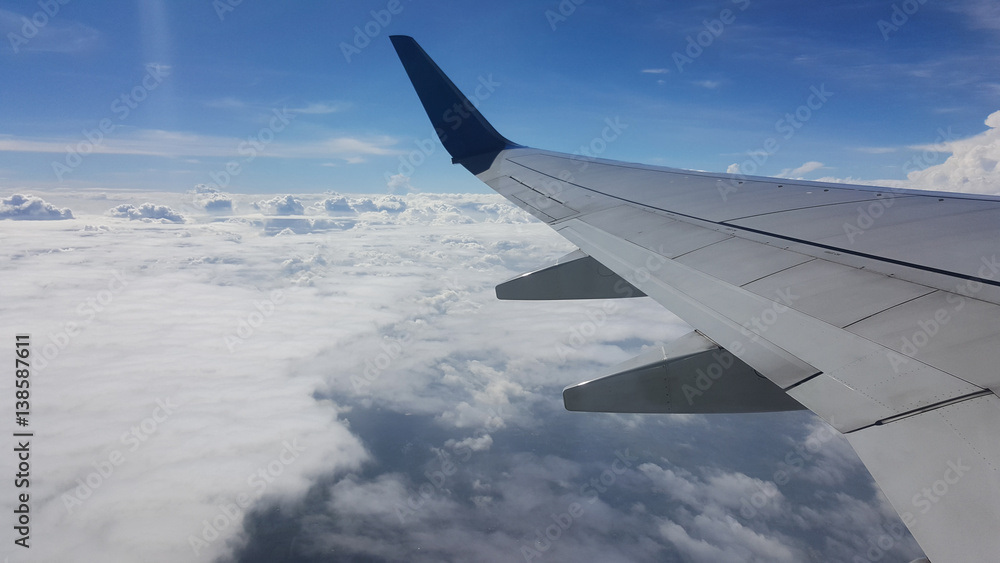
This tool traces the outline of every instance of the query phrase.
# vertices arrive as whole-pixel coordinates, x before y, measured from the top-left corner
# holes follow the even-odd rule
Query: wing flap
[[[782,303],[782,295],[765,298],[668,259],[597,228],[580,219],[571,219],[558,231],[583,250],[686,320],[716,342],[735,342],[724,347],[785,389],[798,385],[794,397],[843,432],[855,430],[886,418],[945,400],[978,392],[981,388],[915,360],[899,370],[893,370],[891,350],[794,310],[794,301]],[[839,393],[814,397],[806,392],[827,380],[839,389]],[[761,369],[760,361],[773,360],[777,357],[789,359],[784,372]],[[849,418],[837,413],[848,399],[855,414]],[[819,381],[802,382],[818,373],[825,374]]]
[[[497,299],[508,300],[553,300],[576,299],[607,299],[637,297],[645,297],[643,292],[581,251],[577,250],[561,258],[554,264],[516,277],[496,286]]]
[[[621,413],[677,413],[690,414],[767,412],[797,410],[805,408],[779,388],[730,353],[696,332],[692,332],[664,346],[654,346],[639,356],[612,368],[609,374],[590,381],[567,387],[563,392],[564,404],[568,411]]]

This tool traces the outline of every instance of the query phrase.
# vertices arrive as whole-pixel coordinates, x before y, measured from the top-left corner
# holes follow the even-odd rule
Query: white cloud
[[[253,204],[253,207],[262,211],[267,214],[278,215],[300,215],[304,214],[305,209],[301,201],[292,195],[287,195],[283,196],[277,196],[271,199],[259,201]]]
[[[641,70],[642,73],[651,74],[666,74],[670,72],[669,69],[663,68],[649,68]]]
[[[214,136],[187,132],[146,129],[137,129],[106,137],[100,144],[89,144],[87,153],[170,157],[193,156],[202,158],[215,157],[240,157],[239,148],[246,139]],[[387,136],[374,136],[365,138],[340,136],[301,141],[276,140],[255,156],[263,158],[329,158],[333,156],[351,159],[368,155],[388,155],[397,154],[395,139]],[[0,135],[0,152],[66,153],[67,145],[74,146],[86,140],[82,137],[63,137],[47,138]]]
[[[111,216],[133,220],[180,223],[184,223],[184,217],[176,212],[168,206],[152,204],[147,202],[137,206],[130,204],[122,204],[108,210],[107,214]]]
[[[907,183],[914,187],[945,191],[956,191],[972,193],[1000,194],[1000,114],[999,110],[986,118],[987,130],[979,134],[965,139],[946,141],[942,144],[920,147],[922,154],[918,155],[917,168],[923,163],[933,164],[923,169],[910,172],[907,177]],[[938,152],[951,153],[943,163],[935,164]]]
[[[949,131],[941,131],[935,143],[912,145],[893,150],[907,155],[901,167],[907,174],[906,180],[888,179],[870,179],[828,177],[818,178],[817,181],[929,190],[1000,195],[1000,110],[989,115],[985,120],[988,130],[964,139],[953,139]]]
[[[290,112],[295,113],[311,115],[325,115],[344,111],[348,106],[347,104],[338,102],[329,102],[319,103],[313,102],[302,107],[289,109]]]
[[[72,219],[73,215],[69,208],[59,208],[45,201],[41,198],[30,195],[15,194],[8,198],[0,199],[0,219],[27,220],[49,220]]]
[[[854,150],[868,154],[886,154],[896,152],[900,149],[894,147],[858,147]]]
[[[743,519],[741,497],[754,494],[780,466],[784,450],[817,432],[803,415],[685,419],[587,416],[563,411],[558,392],[657,341],[667,341],[689,329],[647,299],[621,301],[599,328],[580,341],[572,336],[601,303],[499,302],[493,285],[566,253],[571,247],[551,230],[492,194],[284,195],[271,199],[195,188],[192,194],[58,193],[76,216],[72,229],[59,222],[0,223],[0,266],[23,283],[0,284],[0,315],[11,330],[32,330],[39,360],[37,416],[40,437],[32,508],[38,560],[207,560],[245,555],[263,547],[317,557],[332,551],[361,559],[511,561],[575,502],[584,510],[544,553],[544,561],[653,561],[692,558],[700,545],[708,552],[776,560],[813,551],[823,560],[849,560],[874,527],[893,522],[854,460],[839,464],[837,448],[817,457],[754,518]],[[184,213],[186,222],[177,224],[117,220],[102,213],[113,203],[137,211],[147,199]],[[63,502],[116,450],[125,460],[69,512]],[[253,213],[213,217],[199,202],[218,195]],[[226,523],[225,509],[235,514],[196,559],[189,538],[202,538],[207,524]],[[848,494],[836,497],[823,488],[829,483],[862,483]],[[136,426],[146,439],[134,451],[121,438]],[[900,559],[913,553],[912,539],[890,552]],[[631,462],[623,473],[614,462],[623,448]],[[727,441],[755,446],[741,457]],[[177,406],[164,419],[157,399]],[[0,457],[0,471],[11,473],[11,456]],[[296,441],[301,450],[293,460],[285,443]],[[296,529],[294,543],[273,531]],[[245,509],[231,509],[243,494],[251,501]],[[279,215],[287,206],[304,215]]]
[[[816,161],[809,161],[798,167],[793,169],[784,169],[776,175],[779,177],[790,178],[799,178],[804,175],[819,169],[823,167],[823,163]]]
[[[715,80],[701,80],[699,81],[694,81],[693,84],[700,86],[707,89],[715,89],[721,85],[721,81]]]
[[[410,177],[402,174],[396,174],[391,176],[387,182],[387,187],[390,193],[409,193],[417,191],[412,185]]]

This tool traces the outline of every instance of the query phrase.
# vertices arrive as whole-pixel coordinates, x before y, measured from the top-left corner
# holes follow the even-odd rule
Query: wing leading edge
[[[934,563],[994,560],[1000,549],[1000,443],[992,432],[1000,426],[1000,375],[993,366],[1000,364],[1000,265],[995,252],[1000,198],[706,173],[588,158],[522,147],[501,136],[410,37],[392,36],[392,41],[431,121],[448,152],[487,185],[561,234],[581,249],[571,261],[501,284],[497,293],[512,298],[604,298],[648,295],[692,325],[699,334],[637,358],[609,376],[566,389],[566,408],[634,412],[748,412],[806,407],[844,433],[922,548]],[[699,367],[707,374],[713,353],[731,355],[742,374],[707,380],[708,393],[692,393]],[[678,395],[687,392],[688,404],[679,408]],[[767,386],[753,380],[756,374],[767,377]],[[611,295],[613,287],[632,288]],[[607,279],[580,279],[607,274]]]

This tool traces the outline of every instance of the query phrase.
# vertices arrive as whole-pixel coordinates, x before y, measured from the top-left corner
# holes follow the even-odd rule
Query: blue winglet
[[[412,37],[397,35],[389,37],[403,65],[440,140],[453,159],[453,163],[461,164],[474,174],[487,170],[499,152],[506,149],[521,147],[499,134],[417,43]]]

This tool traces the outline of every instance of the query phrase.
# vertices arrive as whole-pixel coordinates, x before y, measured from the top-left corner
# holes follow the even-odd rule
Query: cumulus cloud
[[[339,194],[334,194],[313,206],[316,211],[332,214],[384,212],[393,213],[399,213],[406,210],[407,206],[405,197],[393,195],[349,197]]]
[[[1000,110],[988,116],[985,121],[988,129],[980,134],[964,139],[946,141],[940,145],[919,148],[937,152],[946,152],[951,154],[944,162],[908,173],[908,183],[915,187],[945,191],[957,191],[973,193],[996,194],[1000,193],[1000,117]]]
[[[216,187],[203,184],[197,184],[192,192],[193,196],[193,201],[198,208],[209,213],[218,215],[231,214],[235,209],[235,201],[232,195],[224,193]]]
[[[793,169],[788,168],[783,170],[777,174],[778,177],[791,178],[799,178],[804,175],[814,171],[823,167],[823,163],[816,161],[809,161],[798,167]]]
[[[184,217],[169,207],[164,205],[158,205],[146,202],[138,206],[130,204],[122,204],[108,210],[107,214],[113,217],[125,218],[131,220],[139,220],[147,222],[176,223],[184,223]]]
[[[223,214],[232,212],[234,209],[234,204],[233,199],[223,194],[214,194],[210,197],[201,199],[201,203],[206,212]]]
[[[8,198],[0,199],[0,219],[27,220],[50,220],[73,219],[73,214],[69,208],[59,208],[45,201],[41,198],[30,195],[15,194]]]
[[[387,181],[387,187],[390,193],[408,193],[417,191],[415,187],[411,185],[411,177],[401,174],[396,174],[389,177]]]
[[[287,195],[283,196],[277,196],[268,200],[262,200],[254,203],[253,207],[267,214],[278,215],[302,215],[305,209],[301,201],[292,195]]]
[[[1000,193],[1000,110],[989,115],[985,120],[988,130],[964,139],[954,139],[950,131],[941,131],[935,143],[896,148],[861,148],[857,150],[877,154],[883,152],[900,152],[909,155],[903,164],[903,169],[907,174],[906,180],[888,179],[866,179],[850,177],[844,178],[830,176],[817,179],[818,181],[930,190],[988,194],[995,195]]]

